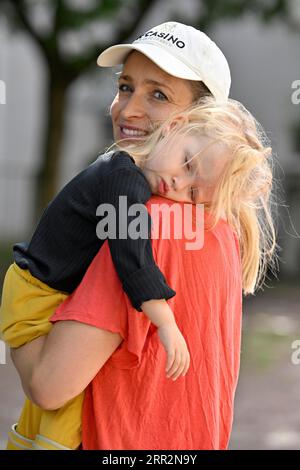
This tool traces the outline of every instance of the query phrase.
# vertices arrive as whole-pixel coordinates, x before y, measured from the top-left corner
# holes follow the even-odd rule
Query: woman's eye
[[[153,94],[155,95],[153,96],[159,100],[163,101],[168,99],[166,95],[159,90],[155,90]]]
[[[118,86],[119,91],[123,92],[127,92],[132,90],[131,89],[129,85],[122,83],[124,84],[119,84],[119,88]]]

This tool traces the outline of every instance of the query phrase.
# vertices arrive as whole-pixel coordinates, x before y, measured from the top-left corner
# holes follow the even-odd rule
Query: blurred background
[[[42,209],[59,189],[112,142],[109,107],[116,91],[115,72],[96,67],[96,56],[109,45],[132,40],[154,25],[171,20],[189,24],[206,31],[225,53],[231,68],[232,76],[231,97],[242,101],[262,124],[272,142],[277,162],[275,174],[279,182],[278,230],[280,250],[280,269],[277,279],[270,273],[266,288],[244,301],[243,334],[240,377],[235,400],[235,410],[230,449],[300,449],[300,352],[300,290],[300,115],[300,0],[292,0],[142,0],[1,0],[0,5],[0,288],[6,269],[12,261],[12,244],[29,238]],[[9,358],[8,350],[0,340],[0,448],[4,447],[7,429],[17,420],[22,402],[21,386]]]

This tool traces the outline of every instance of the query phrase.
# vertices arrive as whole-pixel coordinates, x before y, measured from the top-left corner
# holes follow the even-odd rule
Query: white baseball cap
[[[131,44],[123,44],[111,46],[100,54],[97,60],[98,66],[107,67],[123,64],[128,54],[134,50],[141,52],[163,70],[173,76],[184,79],[196,81],[201,81],[205,84],[217,101],[226,101],[229,94],[231,79],[229,65],[224,55],[217,45],[204,33],[190,26],[176,22],[167,22],[152,28],[140,36]]]

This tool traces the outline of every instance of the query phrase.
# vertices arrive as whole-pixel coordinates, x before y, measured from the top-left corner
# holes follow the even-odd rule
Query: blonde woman
[[[270,206],[272,186],[272,153],[262,131],[250,113],[239,102],[220,103],[208,96],[196,105],[172,117],[143,143],[128,146],[127,150],[146,177],[152,193],[171,201],[205,204],[205,240],[203,248],[187,254],[183,250],[183,239],[160,240],[154,245],[157,261],[169,280],[177,286],[177,294],[172,305],[176,321],[187,340],[191,356],[191,369],[174,383],[167,382],[163,374],[162,345],[157,339],[156,330],[145,315],[139,320],[133,315],[132,308],[121,291],[105,245],[93,261],[78,289],[58,309],[52,319],[55,324],[48,337],[42,337],[14,353],[14,359],[29,397],[43,408],[53,410],[64,405],[64,419],[74,425],[75,414],[72,410],[76,397],[94,379],[88,388],[83,410],[83,449],[218,449],[227,447],[232,420],[234,393],[238,377],[242,289],[245,294],[253,293],[263,281],[267,266],[273,264],[276,241]],[[45,412],[48,423],[62,414],[62,410]],[[102,282],[94,288],[93,278]],[[48,442],[41,435],[37,442]]]
[[[230,72],[226,59],[217,45],[203,33],[190,26],[174,22],[167,22],[151,29],[128,45],[114,46],[103,52],[97,61],[100,66],[123,64],[122,73],[119,77],[119,89],[111,106],[112,123],[115,141],[122,141],[122,148],[129,144],[143,141],[158,126],[173,113],[183,110],[206,94],[211,94],[217,100],[226,100],[229,94],[230,82]],[[5,284],[2,300],[1,330],[10,347],[16,348],[50,331],[51,325],[48,319],[58,305],[78,286],[89,264],[101,246],[101,242],[96,235],[96,208],[99,203],[97,179],[98,161],[69,184],[47,209],[42,218],[40,226],[29,244],[18,244],[14,247],[15,265],[11,268]],[[115,265],[125,291],[136,309],[147,311],[155,322],[155,304],[150,299],[162,299],[156,304],[169,324],[168,328],[172,338],[177,338],[168,351],[167,371],[171,377],[175,378],[187,371],[189,363],[189,353],[181,334],[174,322],[173,314],[165,300],[176,294],[167,283],[163,274],[155,263],[149,239],[132,243],[125,240],[109,240],[109,244]],[[10,448],[31,448],[40,424],[44,435],[49,439],[59,440],[60,444],[54,448],[70,447],[75,449],[81,441],[80,426],[72,429],[71,436],[65,420],[56,421],[56,427],[44,419],[41,424],[41,410],[28,400],[17,426],[13,426],[10,436]],[[144,203],[151,195],[143,177],[128,157],[123,155],[120,172],[107,179],[105,198],[113,197],[117,194],[125,194],[130,203]],[[161,341],[165,341],[166,330],[162,327]],[[50,446],[39,441],[34,444],[38,447]],[[57,429],[61,429],[62,440],[57,439]],[[117,166],[121,160],[114,160]],[[80,414],[80,405],[76,409]],[[109,191],[114,186],[114,192]]]

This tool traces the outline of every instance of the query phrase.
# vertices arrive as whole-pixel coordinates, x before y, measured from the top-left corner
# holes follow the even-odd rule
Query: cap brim
[[[128,44],[111,46],[100,54],[97,60],[97,64],[102,67],[110,67],[123,64],[129,53],[134,50],[142,53],[159,67],[166,72],[173,76],[183,79],[198,81],[204,80],[197,74],[182,62],[162,48],[156,46],[151,44],[144,44]]]

